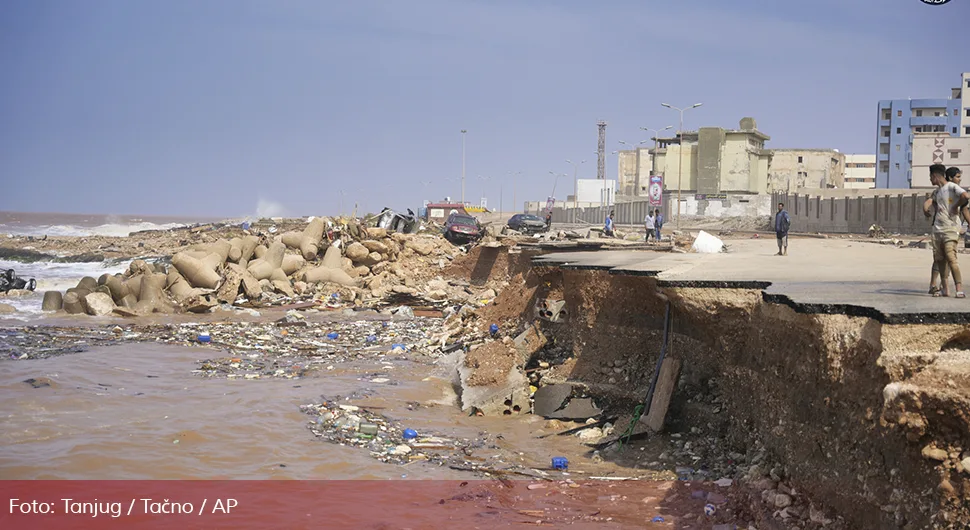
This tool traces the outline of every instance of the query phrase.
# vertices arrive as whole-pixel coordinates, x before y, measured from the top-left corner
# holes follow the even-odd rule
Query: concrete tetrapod
[[[274,271],[281,268],[285,251],[285,245],[281,242],[273,242],[270,246],[262,258],[259,258],[249,263],[247,268],[254,277],[259,280],[268,279],[273,275]]]
[[[189,282],[191,286],[209,289],[214,289],[220,280],[220,275],[214,270],[213,263],[220,258],[215,254],[209,254],[206,259],[200,260],[194,257],[190,256],[185,252],[181,252],[175,254],[172,258],[172,266]]]
[[[164,292],[164,288],[167,278],[166,274],[156,273],[149,275],[143,275],[142,281],[137,303],[134,308],[137,313],[148,314],[155,312],[168,313],[173,312],[173,307],[168,301]]]
[[[84,307],[81,301],[80,294],[76,291],[71,291],[63,296],[63,309],[69,314],[80,314],[84,313]]]
[[[255,249],[259,243],[259,238],[255,236],[247,236],[242,238],[237,237],[230,240],[231,249],[229,255],[229,261],[237,263],[245,267],[253,255]]]
[[[324,282],[330,282],[346,286],[353,286],[357,283],[341,268],[342,262],[339,248],[331,245],[327,250],[321,265],[305,272],[303,276],[303,280],[309,283]]]
[[[300,250],[305,260],[313,260],[317,255],[319,251],[319,243],[321,242],[325,227],[324,222],[322,218],[314,218],[302,232],[287,232],[282,235],[281,240],[288,247]]]
[[[167,275],[166,282],[166,287],[171,294],[175,301],[180,303],[191,297],[201,295],[207,292],[203,289],[197,288],[193,288],[178,271],[175,267],[172,267]]]
[[[109,290],[112,297],[115,303],[119,303],[126,295],[132,294],[128,284],[119,276],[114,275],[106,277],[104,284]]]
[[[284,256],[281,267],[284,273],[288,276],[296,272],[307,264],[303,256],[292,254],[288,254]]]
[[[44,294],[42,305],[42,311],[59,311],[63,306],[63,294],[59,291],[47,291]]]

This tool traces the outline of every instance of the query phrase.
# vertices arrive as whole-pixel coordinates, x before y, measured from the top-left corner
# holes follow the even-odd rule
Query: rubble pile
[[[359,306],[377,306],[382,299],[399,295],[421,296],[430,306],[452,300],[478,304],[495,296],[495,290],[504,286],[497,283],[474,287],[460,280],[446,281],[439,276],[442,270],[466,250],[435,236],[389,232],[385,228],[362,226],[353,221],[313,218],[301,229],[282,233],[245,230],[241,236],[190,245],[171,256],[170,262],[135,259],[123,274],[103,275],[97,279],[86,277],[65,293],[46,292],[42,309],[49,311],[63,310],[69,314],[137,316],[154,313],[211,312],[221,304],[250,307],[310,300],[320,301],[338,299],[344,304]]]

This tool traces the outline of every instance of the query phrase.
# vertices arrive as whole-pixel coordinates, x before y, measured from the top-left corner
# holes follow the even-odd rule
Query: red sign
[[[651,206],[662,206],[663,184],[663,177],[658,175],[650,176],[648,191],[649,201]]]

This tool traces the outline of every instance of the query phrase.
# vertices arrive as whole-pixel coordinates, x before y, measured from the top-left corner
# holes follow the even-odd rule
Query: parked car
[[[458,243],[467,242],[479,239],[482,234],[482,230],[476,218],[466,215],[462,215],[458,213],[452,213],[445,222],[444,231],[444,237],[454,243]]]
[[[514,230],[527,234],[532,234],[546,231],[548,227],[545,221],[537,216],[529,214],[516,214],[511,217],[508,222],[508,227]]]

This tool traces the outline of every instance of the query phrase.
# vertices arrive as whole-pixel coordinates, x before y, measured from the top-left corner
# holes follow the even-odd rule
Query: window
[[[939,117],[941,114],[941,112],[939,111],[935,111],[934,114],[934,116]]]
[[[970,135],[970,127],[965,127],[965,133],[966,135]]]
[[[958,150],[951,150],[949,151],[950,159],[955,159],[959,158],[959,155],[960,151]]]
[[[899,163],[895,163],[895,169],[899,170],[900,169],[900,165]]]
[[[797,159],[798,163],[803,163],[803,156],[798,156]]]
[[[897,152],[900,151],[900,146],[901,145],[897,144],[895,145],[895,149]]]
[[[970,88],[970,79],[968,79],[967,82],[967,87]]]
[[[952,134],[956,135],[957,133],[957,129],[958,128],[954,127],[952,129]]]
[[[889,120],[891,115],[889,110],[884,110],[883,115],[883,119],[884,121],[888,121]]]
[[[914,132],[918,132],[916,133],[922,132],[922,127],[916,127],[914,130]]]
[[[970,117],[970,108],[966,108],[968,109],[965,109],[965,113],[967,117]]]
[[[915,112],[915,116],[918,117],[922,117],[922,110],[916,110]]]
[[[896,132],[896,134],[901,134],[901,127],[897,127]]]
[[[897,117],[901,117],[902,116],[902,112],[903,111],[899,110],[897,112]]]
[[[887,137],[887,139],[890,135],[890,131],[889,129],[885,129],[883,132],[883,137]]]

